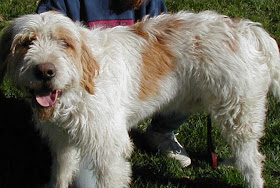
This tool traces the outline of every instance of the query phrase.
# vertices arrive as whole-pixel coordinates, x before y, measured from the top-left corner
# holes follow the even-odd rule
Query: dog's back
[[[253,98],[257,96],[265,96],[270,85],[276,87],[271,87],[276,95],[279,91],[279,53],[277,45],[275,41],[265,30],[261,28],[259,23],[255,23],[249,20],[234,19],[208,11],[197,14],[186,12],[182,12],[175,14],[162,15],[155,18],[148,18],[131,27],[132,36],[138,38],[140,44],[137,50],[141,56],[137,66],[141,73],[133,75],[134,83],[139,84],[135,86],[137,93],[134,97],[140,99],[139,107],[139,111],[152,111],[163,110],[168,112],[177,111],[189,114],[201,110],[205,110],[210,113],[223,114],[227,111],[244,98]],[[136,112],[136,106],[132,106]],[[144,106],[149,106],[148,110]],[[220,108],[221,104],[225,107]]]

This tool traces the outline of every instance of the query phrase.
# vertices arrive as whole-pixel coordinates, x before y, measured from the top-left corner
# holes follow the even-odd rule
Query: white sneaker
[[[152,131],[149,127],[146,132],[146,138],[147,142],[151,149],[158,151],[162,154],[167,156],[176,160],[180,163],[183,168],[188,167],[191,163],[191,159],[190,159],[188,154],[182,146],[177,140],[173,132],[167,133],[163,133]]]

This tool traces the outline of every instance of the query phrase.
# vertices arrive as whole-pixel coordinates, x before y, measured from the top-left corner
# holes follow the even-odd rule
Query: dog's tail
[[[270,86],[270,90],[273,94],[275,97],[280,98],[280,57],[279,48],[277,43],[261,26],[260,28],[260,24],[252,23],[252,26],[250,27],[251,31],[249,35],[256,46],[256,48],[262,55],[265,59],[264,60],[266,63],[269,69],[271,80]]]

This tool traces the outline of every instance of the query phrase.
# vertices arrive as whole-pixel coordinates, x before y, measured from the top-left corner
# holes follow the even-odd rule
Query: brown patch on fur
[[[15,40],[12,45],[11,50],[12,55],[14,56],[16,54],[26,54],[29,48],[29,47],[32,43],[37,38],[35,34],[33,33],[32,33],[28,35],[23,35],[16,39]]]
[[[60,40],[65,43],[66,53],[69,55],[74,53],[76,56],[78,53],[76,49],[76,46],[78,46],[78,41],[75,37],[74,39],[73,33],[69,30],[65,28],[59,27],[61,28],[55,28],[57,29],[53,32],[53,36],[56,40]]]
[[[206,62],[206,58],[204,54],[203,56],[202,50],[203,52],[203,43],[201,37],[201,36],[196,35],[195,37],[194,35],[193,42],[193,48],[188,52],[190,53],[194,56],[197,56],[198,57],[200,62]]]
[[[90,94],[94,94],[94,89],[95,85],[93,80],[96,75],[97,74],[98,74],[100,68],[99,65],[95,59],[91,50],[87,45],[87,42],[85,41],[86,37],[85,34],[81,33],[82,37],[81,52],[81,64],[83,73],[83,77],[82,84],[85,88]]]
[[[239,18],[235,18],[225,17],[223,18],[225,23],[231,28],[235,28],[235,24],[239,23],[241,19]]]
[[[158,42],[153,42],[151,43],[150,43],[142,54],[143,64],[141,70],[141,77],[139,97],[142,100],[144,100],[150,97],[150,96],[157,95],[159,91],[159,82],[172,71],[175,66],[174,63],[174,59],[175,59],[174,55],[171,50],[166,47],[165,45],[161,44]]]
[[[163,35],[160,36],[165,36],[166,34],[167,38],[173,38],[170,36],[173,36],[174,38],[175,33],[183,29],[183,27],[187,26],[188,23],[184,20],[174,20],[171,22],[164,22],[160,24],[162,25],[159,25],[159,29],[163,30],[161,32]]]
[[[42,122],[48,119],[52,119],[53,118],[53,114],[55,109],[55,105],[51,106],[53,107],[43,108],[38,108],[38,119]]]
[[[156,29],[157,30],[157,34],[150,33],[150,34],[155,36],[158,40],[167,41],[169,37],[170,38],[174,37],[175,34],[174,33],[179,30],[183,27],[187,25],[187,22],[184,20],[174,20],[171,22],[161,22]],[[145,22],[146,22],[145,20],[141,22],[138,22],[131,27],[133,32],[136,34],[141,36],[147,40],[150,40],[149,35],[149,30],[148,32],[146,28],[145,30]]]
[[[234,39],[229,39],[229,41],[225,41],[226,44],[233,53],[237,53],[239,48],[239,42],[238,37],[236,33],[234,33],[233,36]]]
[[[175,20],[171,23],[162,23],[157,29],[158,33],[154,34],[149,32],[145,30],[145,22],[140,22],[132,26],[133,32],[142,37],[148,41],[148,45],[147,45],[142,53],[142,57],[143,63],[141,68],[141,72],[140,89],[138,96],[141,100],[145,100],[150,97],[158,94],[159,90],[159,82],[165,77],[173,70],[175,66],[174,62],[175,60],[175,56],[170,47],[172,43],[172,37],[175,37],[175,31],[181,28],[185,23],[179,20]]]
[[[54,38],[59,41],[60,41],[64,44],[65,48],[65,52],[69,58],[71,58],[79,70],[80,68],[81,67],[79,63],[81,61],[80,58],[80,49],[78,49],[79,45],[78,39],[74,38],[74,37],[71,31],[66,28],[59,27],[61,28],[56,28],[56,30],[52,33]]]
[[[233,18],[231,19],[233,23],[237,23],[240,22],[241,18]]]
[[[79,63],[80,64],[76,64],[77,68],[82,72],[82,78],[81,83],[84,88],[91,94],[94,94],[94,89],[95,85],[93,81],[94,78],[99,70],[99,66],[92,54],[91,50],[87,45],[85,33],[81,32],[81,44],[79,44],[79,40],[74,37],[71,31],[65,28],[58,28],[54,33],[55,37],[59,40],[61,40],[65,42],[66,52],[67,55],[73,59],[73,62]],[[81,45],[81,49],[76,48]]]
[[[230,40],[226,41],[225,42],[228,47],[233,53],[237,53],[237,52],[239,48],[238,42],[239,43],[238,37],[236,33],[236,31],[232,31],[233,39],[228,39]],[[225,16],[224,21],[228,26],[229,27],[234,30],[236,27],[235,23],[236,24],[242,19],[238,18],[234,18],[232,19],[228,17],[226,17]]]
[[[0,82],[1,83],[5,74],[6,68],[8,63],[12,64],[20,62],[23,60],[30,47],[28,47],[32,44],[33,40],[36,40],[36,35],[32,33],[27,35],[25,34],[17,35],[16,37],[12,38],[12,27],[8,28],[6,32],[5,30],[1,37],[0,48],[1,49],[3,50],[0,54]]]
[[[149,38],[149,36],[147,32],[143,30],[145,29],[144,28],[145,22],[144,21],[142,22],[138,22],[136,23],[132,26],[131,27],[133,32],[138,35],[146,39],[147,41]]]
[[[194,37],[194,41],[193,45],[195,50],[201,50],[202,49],[201,44],[201,40],[200,36],[196,36]]]

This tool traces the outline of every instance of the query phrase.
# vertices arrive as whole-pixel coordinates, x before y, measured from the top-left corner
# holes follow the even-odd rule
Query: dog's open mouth
[[[38,92],[36,92],[34,93],[35,99],[37,103],[40,107],[46,108],[51,107],[55,104],[59,96],[60,98],[61,94],[61,90],[54,90],[52,91],[48,90],[46,91],[36,93]]]

